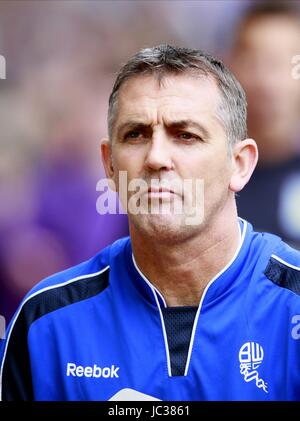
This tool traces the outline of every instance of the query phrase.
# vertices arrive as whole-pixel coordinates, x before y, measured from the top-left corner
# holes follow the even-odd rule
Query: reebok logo
[[[74,363],[67,363],[67,367],[66,374],[67,376],[80,377],[86,377],[101,378],[99,377],[108,378],[119,378],[118,371],[119,371],[119,367],[115,367],[115,365],[111,365],[111,367],[105,367],[101,368],[95,364],[92,366],[85,366],[77,365]]]

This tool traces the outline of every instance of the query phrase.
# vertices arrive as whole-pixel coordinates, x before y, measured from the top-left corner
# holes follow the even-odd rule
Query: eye
[[[198,136],[192,133],[188,132],[178,132],[177,135],[179,139],[184,141],[187,142],[198,141],[202,139]]]
[[[133,131],[129,131],[125,136],[124,135],[125,139],[137,139],[142,135],[140,131],[135,130],[131,130]]]
[[[130,130],[125,134],[123,138],[123,142],[131,144],[142,143],[144,142],[145,138],[145,134],[143,131],[139,130]]]

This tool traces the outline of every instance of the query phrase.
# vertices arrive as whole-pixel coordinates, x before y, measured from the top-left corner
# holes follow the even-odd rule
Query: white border
[[[32,298],[46,291],[64,286],[73,282],[79,281],[79,280],[93,277],[99,275],[107,270],[110,266],[109,265],[100,271],[90,274],[83,275],[73,278],[72,279],[59,284],[52,285],[39,290],[31,295],[23,302],[15,316],[8,335],[6,341],[6,343],[0,370],[0,401],[2,401],[2,383],[3,369],[5,361],[8,346],[10,337],[17,319],[21,311],[26,303]]]

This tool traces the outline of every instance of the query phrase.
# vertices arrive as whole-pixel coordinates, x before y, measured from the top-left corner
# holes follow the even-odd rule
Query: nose
[[[165,136],[161,134],[160,135],[156,134],[158,135],[153,136],[151,140],[148,145],[148,149],[147,154],[145,160],[145,166],[148,170],[155,171],[159,171],[163,170],[168,171],[173,169],[172,150],[172,146],[168,140]]]

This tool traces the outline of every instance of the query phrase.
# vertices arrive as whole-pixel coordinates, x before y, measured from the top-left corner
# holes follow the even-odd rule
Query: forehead
[[[160,82],[154,75],[139,75],[128,80],[121,86],[118,101],[118,114],[119,118],[123,114],[136,116],[142,114],[154,112],[159,114],[160,112],[169,114],[180,113],[181,117],[189,117],[193,114],[197,113],[202,114],[215,114],[216,108],[220,99],[220,93],[214,80],[210,77],[199,75],[165,75]]]

